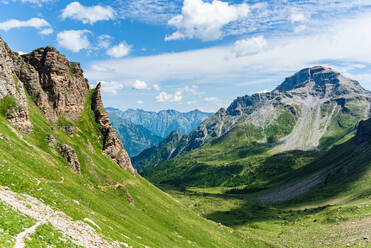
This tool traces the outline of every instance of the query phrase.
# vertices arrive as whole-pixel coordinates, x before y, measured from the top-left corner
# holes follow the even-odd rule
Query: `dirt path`
[[[13,248],[24,248],[25,246],[24,240],[27,235],[32,234],[36,231],[37,227],[43,224],[45,224],[45,222],[40,221],[36,223],[36,224],[29,228],[26,228],[23,232],[18,234],[16,237],[16,242]]]
[[[93,227],[82,221],[73,221],[72,218],[62,212],[54,210],[37,199],[25,194],[19,194],[11,191],[5,187],[0,187],[0,200],[6,203],[20,212],[35,219],[39,223],[26,230],[17,236],[20,246],[14,246],[17,247],[23,247],[21,241],[28,233],[32,233],[41,223],[49,223],[57,230],[65,235],[69,236],[76,245],[88,248],[94,248],[98,247],[103,248],[120,247],[121,242],[117,242],[110,243],[99,235]]]

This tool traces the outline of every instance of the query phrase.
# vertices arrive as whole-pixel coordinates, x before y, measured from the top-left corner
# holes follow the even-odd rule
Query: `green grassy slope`
[[[85,110],[79,120],[74,123],[61,119],[56,126],[46,120],[29,97],[28,102],[30,113],[30,117],[34,127],[33,133],[19,138],[4,116],[0,115],[0,185],[9,187],[14,192],[25,193],[37,198],[54,209],[62,211],[75,220],[81,220],[88,218],[94,221],[101,229],[94,228],[108,238],[127,243],[134,247],[246,247],[261,247],[268,246],[266,242],[255,239],[249,234],[236,232],[199,217],[190,210],[185,208],[163,192],[138,175],[134,177],[127,171],[122,170],[110,159],[101,153],[102,136],[95,122],[94,114],[90,108],[91,104],[90,96]],[[48,135],[53,135],[58,143],[70,145],[77,153],[81,166],[81,176],[75,173],[57,151],[49,146],[47,139]],[[32,236],[29,245],[34,248],[36,244],[41,244],[40,237],[44,235],[52,245],[59,245],[49,237],[57,235],[47,224],[39,227],[37,231],[40,235]],[[23,221],[23,224],[9,223],[8,219],[6,223],[0,222],[0,228],[7,230],[6,234],[0,231],[0,239],[4,241],[4,235],[9,235],[13,237],[22,230],[22,225],[27,226],[31,225],[32,220]],[[78,127],[71,138],[61,128],[67,125]],[[11,215],[18,221],[18,213],[6,212]],[[89,149],[89,142],[94,149]],[[5,212],[1,208],[1,216]]]
[[[267,176],[265,180],[261,180],[259,185],[254,184],[241,187],[190,187],[176,188],[166,185],[160,185],[161,188],[172,195],[186,206],[207,218],[231,227],[243,233],[253,233],[270,242],[287,247],[370,247],[371,207],[371,148],[370,143],[360,144],[354,137],[343,143],[335,146],[327,152],[322,152],[316,160],[310,156],[306,158],[301,154],[290,153],[294,157],[277,156],[269,158],[276,161],[274,170],[283,172]],[[318,173],[323,176],[323,181],[307,192],[288,201],[273,203],[262,203],[256,200],[273,192],[272,199],[287,187],[311,178]],[[301,163],[293,163],[294,159],[302,159]],[[264,178],[263,174],[257,172],[260,177]],[[287,166],[290,166],[290,171],[286,171]],[[297,168],[289,165],[297,164]],[[270,167],[265,171],[271,171]]]
[[[318,152],[308,152],[294,151],[295,156],[291,156],[284,160],[278,161],[271,157],[270,150],[274,147],[273,143],[281,137],[290,133],[295,123],[295,119],[288,113],[283,111],[275,123],[270,125],[265,129],[256,127],[249,122],[249,120],[241,121],[238,125],[225,135],[207,144],[180,157],[169,160],[161,163],[156,167],[145,170],[142,174],[152,182],[158,184],[168,184],[179,187],[193,186],[200,187],[207,187],[226,186],[230,187],[251,184],[259,184],[270,179],[272,174],[280,174],[288,172],[301,166],[318,156]],[[260,142],[268,137],[268,142]]]

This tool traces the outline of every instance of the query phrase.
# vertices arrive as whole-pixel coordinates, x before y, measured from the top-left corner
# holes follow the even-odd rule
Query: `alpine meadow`
[[[0,247],[9,248],[81,248],[162,248],[175,247],[224,248],[371,247],[371,36],[369,30],[371,19],[371,1],[293,0],[281,1],[247,0],[120,0],[113,1],[0,0]]]

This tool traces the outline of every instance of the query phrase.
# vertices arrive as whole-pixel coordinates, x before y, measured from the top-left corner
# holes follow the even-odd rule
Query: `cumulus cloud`
[[[134,89],[141,90],[148,89],[148,86],[146,82],[144,81],[139,80],[135,80],[131,85],[132,88]]]
[[[154,90],[159,91],[160,90],[160,86],[158,84],[154,84],[153,87]]]
[[[17,28],[21,28],[30,27],[38,29],[44,29],[38,33],[43,34],[49,34],[53,33],[53,29],[52,29],[50,24],[45,20],[40,18],[32,18],[30,19],[25,21],[14,19],[13,19],[3,22],[0,23],[0,30],[8,31],[9,30]]]
[[[66,19],[69,18],[76,20],[82,21],[85,24],[93,24],[98,21],[114,19],[115,15],[115,11],[109,6],[103,6],[99,5],[88,7],[90,6],[84,6],[82,5],[78,2],[73,2],[69,4],[68,4],[65,9],[62,10],[62,19]]]
[[[156,101],[159,102],[180,102],[183,98],[182,93],[184,93],[180,90],[179,90],[174,93],[175,94],[170,94],[165,92],[161,92],[157,97],[156,95]]]
[[[184,39],[185,37],[185,35],[179,31],[177,31],[175,32],[170,35],[165,35],[165,41],[175,40]]]
[[[260,52],[265,48],[267,47],[267,43],[266,39],[262,36],[256,36],[258,37],[248,38],[236,41],[234,45],[234,49],[236,56],[244,56],[256,54]]]
[[[101,48],[107,49],[108,48],[111,46],[112,37],[109,35],[99,35],[97,39],[98,43],[98,47]]]
[[[137,100],[136,103],[140,105],[141,105],[145,102],[142,100]]]
[[[219,100],[217,97],[205,97],[204,100],[206,102],[215,102]]]
[[[192,87],[187,86],[177,89],[175,93],[171,94],[163,91],[158,95],[156,97],[156,101],[159,102],[181,102],[184,96],[184,93],[188,93],[188,95],[197,95],[197,90],[196,92],[197,86],[195,85],[190,86]]]
[[[302,13],[295,13],[295,12],[291,14],[289,18],[290,22],[293,23],[300,22],[304,22],[308,20],[308,18]]]
[[[131,49],[131,46],[127,45],[124,41],[119,44],[108,49],[106,53],[108,55],[115,58],[118,58],[126,56],[130,53]]]
[[[232,22],[243,19],[248,17],[250,10],[249,6],[246,3],[230,5],[229,3],[216,0],[211,1],[213,2],[205,2],[202,0],[184,0],[182,10],[182,14],[177,15],[169,20],[168,24],[177,28],[177,31],[170,35],[165,37],[166,40],[170,40],[188,38],[198,38],[204,41],[215,40],[222,38],[222,28],[226,25]]]
[[[87,35],[91,32],[87,30],[67,30],[57,34],[57,38],[59,46],[72,51],[74,52],[78,52],[83,49],[87,49],[90,47],[90,43],[88,38]]]
[[[124,88],[124,84],[119,82],[113,81],[108,81],[110,82],[104,81],[102,81],[102,91],[106,93],[115,94],[117,94],[118,91]]]

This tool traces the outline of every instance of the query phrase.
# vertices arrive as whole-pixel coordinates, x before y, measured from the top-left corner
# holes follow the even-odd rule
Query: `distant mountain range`
[[[106,108],[113,126],[119,133],[119,136],[130,156],[135,156],[144,150],[159,143],[161,141],[172,132],[176,131],[182,134],[186,134],[199,126],[202,121],[212,115],[212,113],[207,113],[196,110],[184,113],[173,110],[165,110],[158,112],[151,112],[138,109],[137,110],[131,109],[124,111],[114,108],[110,108]]]
[[[272,153],[282,152],[290,150],[309,150],[326,148],[340,140],[349,133],[355,130],[355,126],[360,120],[370,117],[371,96],[370,92],[362,88],[358,82],[344,77],[339,73],[329,68],[319,66],[305,69],[288,78],[272,92],[260,93],[239,97],[226,109],[221,109],[214,115],[202,122],[197,128],[187,135],[173,133],[159,144],[144,151],[132,159],[134,167],[139,171],[155,166],[162,161],[181,156],[197,148],[207,145],[212,147],[218,144],[229,144],[223,148],[238,147],[245,147],[247,143],[255,142],[259,144],[267,144]],[[212,151],[207,160],[211,160]],[[232,144],[226,141],[233,139]]]

